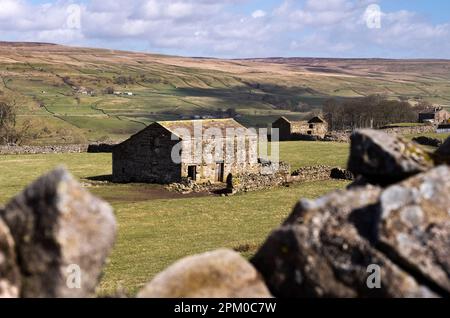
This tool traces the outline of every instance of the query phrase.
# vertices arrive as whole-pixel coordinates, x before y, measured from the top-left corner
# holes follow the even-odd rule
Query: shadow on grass
[[[113,176],[111,175],[97,175],[99,176],[94,176],[88,177],[85,179],[92,181],[99,181],[108,182],[112,182],[113,178]]]
[[[222,194],[224,195],[229,194],[229,191],[225,185],[224,188],[222,188],[216,189],[211,191],[212,194],[217,195],[222,195]]]

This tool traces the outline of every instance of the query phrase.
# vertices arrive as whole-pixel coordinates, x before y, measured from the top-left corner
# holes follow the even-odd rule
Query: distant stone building
[[[446,123],[450,118],[450,113],[442,108],[443,107],[433,107],[435,108],[425,110],[419,113],[419,122],[421,123],[430,122],[434,124]]]
[[[257,155],[257,135],[232,119],[209,119],[207,120],[187,120],[155,122],[117,146],[113,150],[113,181],[118,182],[131,182],[168,183],[179,182],[184,178],[189,178],[199,183],[209,182],[225,182],[229,174],[233,174],[248,171],[257,171],[259,167]],[[222,155],[217,159],[216,153],[217,139],[222,141]],[[234,134],[229,133],[234,130]],[[173,159],[178,156],[178,160]]]
[[[292,140],[311,139],[324,138],[328,130],[328,124],[322,117],[316,116],[307,121],[290,121],[285,117],[281,117],[272,124],[272,128],[279,128],[279,137],[281,141]]]

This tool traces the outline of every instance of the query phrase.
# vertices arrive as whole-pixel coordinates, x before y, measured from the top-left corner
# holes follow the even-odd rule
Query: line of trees
[[[403,101],[389,100],[382,96],[376,95],[370,95],[372,96],[341,101],[334,99],[330,99],[324,102],[323,112],[326,116],[329,125],[332,130],[339,130],[363,128],[371,127],[374,128],[379,128],[386,125],[396,123],[417,122],[417,110],[410,103]]]

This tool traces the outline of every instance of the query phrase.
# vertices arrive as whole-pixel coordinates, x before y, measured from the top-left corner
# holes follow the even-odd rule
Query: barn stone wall
[[[282,118],[280,118],[272,124],[272,128],[277,129],[278,129],[279,136],[279,140],[282,141],[286,141],[291,140],[291,124]]]
[[[257,154],[257,141],[256,136],[247,136],[239,141],[237,137],[231,138],[222,138],[221,141],[223,146],[222,151],[222,155],[218,158],[214,158],[215,149],[214,146],[216,144],[213,139],[196,140],[192,139],[182,141],[181,170],[181,177],[187,178],[189,166],[195,166],[197,171],[195,180],[197,183],[216,182],[224,182],[229,174],[247,171],[256,171],[258,165]],[[223,176],[222,180],[217,178],[217,170],[223,162]],[[209,154],[207,158],[203,157],[203,153]],[[242,148],[237,147],[238,143],[242,143]],[[229,143],[228,150],[226,144]],[[199,150],[200,146],[203,151]]]
[[[174,162],[171,157],[172,149],[179,141],[177,140],[171,140],[171,133],[161,127],[155,126],[142,131],[123,143],[115,147],[113,151],[113,178],[114,182],[137,182],[164,183],[179,182],[181,179],[181,164]]]
[[[172,183],[180,182],[182,178],[190,178],[189,171],[190,167],[196,168],[193,178],[197,183],[216,182],[224,182],[229,174],[244,171],[254,171],[257,166],[257,135],[248,135],[244,137],[228,137],[220,139],[223,145],[222,152],[218,158],[214,158],[216,142],[214,138],[192,138],[180,140],[171,140],[172,133],[161,126],[153,125],[133,136],[128,140],[113,149],[113,181],[118,182],[133,182]],[[178,162],[173,162],[172,153],[179,155]],[[218,170],[222,167],[223,172],[219,175]],[[242,149],[237,145],[242,144]],[[206,158],[204,154],[210,154]]]
[[[297,122],[291,122],[291,134],[295,136],[299,136],[303,135],[310,136],[316,136],[323,139],[328,131],[328,128],[326,123],[311,123],[299,121],[295,121]]]

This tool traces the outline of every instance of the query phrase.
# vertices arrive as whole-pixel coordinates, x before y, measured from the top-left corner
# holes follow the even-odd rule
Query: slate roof
[[[320,116],[315,116],[309,120],[308,123],[325,123],[325,120]]]
[[[315,116],[313,117],[309,120],[290,120],[284,116],[281,116],[281,117],[274,122],[274,123],[279,121],[282,120],[283,120],[289,123],[299,123],[303,124],[314,123],[324,123],[325,121],[322,117],[318,116]]]
[[[181,132],[185,131],[189,132],[190,136],[194,138],[194,130],[198,127],[202,129],[202,134],[208,129],[212,128],[219,129],[224,137],[226,136],[226,130],[229,128],[245,130],[247,134],[252,133],[248,129],[233,119],[230,118],[226,119],[210,119],[188,120],[165,121],[161,121],[155,122],[177,136],[181,138],[183,137]]]
[[[424,110],[418,113],[421,114],[435,114],[442,111],[446,111],[441,107],[438,107],[434,108],[429,108]]]

